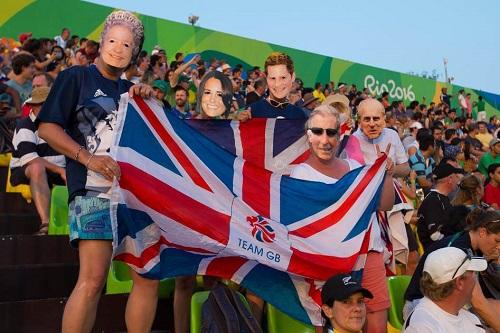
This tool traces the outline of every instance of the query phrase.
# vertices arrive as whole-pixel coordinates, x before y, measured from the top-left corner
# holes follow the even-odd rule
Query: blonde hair
[[[267,58],[264,65],[265,69],[265,73],[267,74],[267,69],[269,66],[284,65],[286,66],[288,72],[292,75],[293,75],[294,71],[294,65],[293,61],[290,57],[290,56],[284,53],[280,52],[272,52]]]

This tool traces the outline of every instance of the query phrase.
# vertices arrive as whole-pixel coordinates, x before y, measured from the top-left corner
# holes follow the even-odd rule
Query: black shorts
[[[416,251],[418,250],[418,246],[417,242],[416,237],[410,225],[406,223],[405,222],[405,227],[407,235],[409,251]]]
[[[26,166],[18,167],[11,171],[10,182],[12,186],[23,185],[29,185],[31,180],[26,176],[25,172]],[[55,185],[66,185],[66,184],[59,174],[54,173],[50,171],[47,171],[47,178],[49,187],[51,188]]]

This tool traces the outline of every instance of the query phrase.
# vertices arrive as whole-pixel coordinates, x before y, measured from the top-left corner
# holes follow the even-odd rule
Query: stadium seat
[[[119,261],[113,261],[110,268],[107,279],[106,288],[106,295],[115,294],[123,294],[130,293],[132,286],[132,281],[129,270],[128,266],[124,263]],[[159,292],[159,298],[168,298],[172,295],[174,288],[175,283],[175,279],[171,278],[160,281]]]
[[[8,168],[7,180],[6,185],[6,192],[15,193],[20,193],[28,203],[31,203],[32,199],[31,191],[29,185],[24,185],[12,186],[10,182],[10,178],[11,174],[10,168]]]
[[[295,333],[315,333],[315,328],[311,325],[305,324],[287,315],[276,308],[270,304],[267,304],[267,323],[268,333],[294,332]]]
[[[49,226],[48,235],[69,235],[68,212],[68,191],[66,186],[54,186],[51,193],[50,212]]]
[[[0,167],[9,167],[10,160],[12,155],[11,153],[6,153],[4,154],[0,154]]]
[[[387,279],[389,293],[389,297],[391,302],[391,306],[389,310],[389,323],[396,329],[400,330],[403,325],[403,314],[404,298],[404,294],[408,286],[412,276],[402,275],[400,276],[394,276]]]
[[[401,331],[401,330],[394,328],[388,321],[387,326],[387,333],[400,333]]]
[[[191,298],[190,316],[190,333],[201,333],[202,315],[202,307],[209,295],[210,291],[200,291],[194,293]],[[244,304],[250,309],[250,307],[247,301],[243,295],[237,292]]]

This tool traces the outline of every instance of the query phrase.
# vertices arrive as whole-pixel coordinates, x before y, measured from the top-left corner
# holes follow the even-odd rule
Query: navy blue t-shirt
[[[112,143],[112,139],[118,113],[118,105],[121,94],[127,92],[132,85],[129,81],[120,79],[116,80],[107,79],[100,73],[94,64],[88,67],[74,66],[64,71],[59,74],[41,111],[37,118],[37,122],[55,123],[61,126],[76,142],[95,155],[108,155]],[[90,195],[106,197],[111,185],[112,184],[99,174],[89,170],[82,164],[67,157],[66,171],[70,202],[76,195]]]
[[[283,109],[274,107],[264,98],[263,98],[250,105],[251,112],[252,118],[273,118],[296,119],[305,119],[306,116],[302,109],[292,104],[287,105],[287,107]]]

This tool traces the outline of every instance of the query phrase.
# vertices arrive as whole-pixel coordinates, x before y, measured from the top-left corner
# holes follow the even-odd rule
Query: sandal
[[[40,236],[42,235],[46,235],[48,234],[49,224],[50,223],[42,223],[39,228],[37,232],[33,234],[36,235]]]

